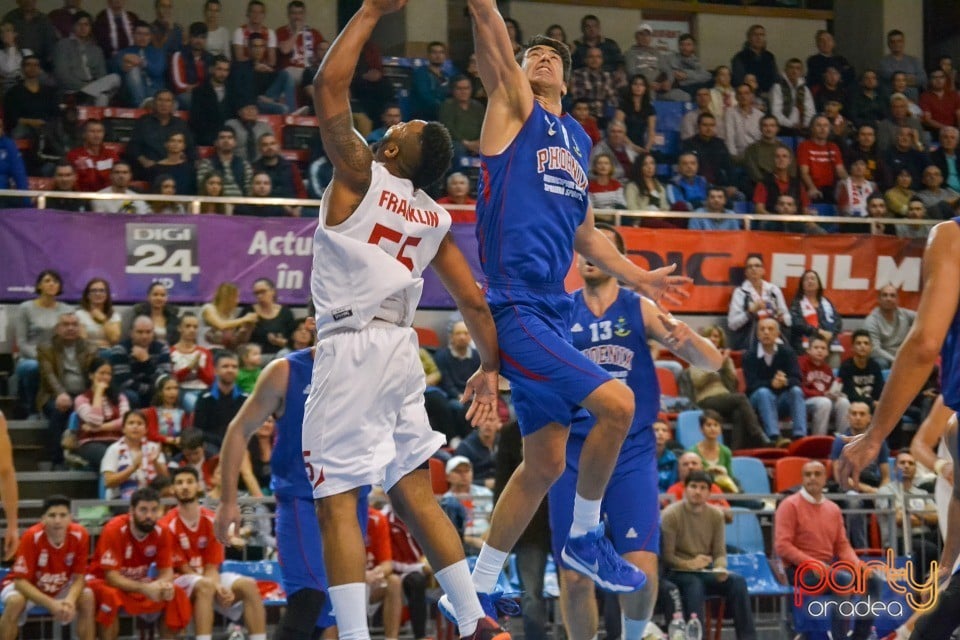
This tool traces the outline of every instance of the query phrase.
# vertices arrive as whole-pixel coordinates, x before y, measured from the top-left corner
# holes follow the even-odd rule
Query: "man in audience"
[[[83,191],[99,191],[109,186],[111,181],[111,174],[114,164],[120,161],[119,156],[115,150],[104,146],[105,128],[102,121],[95,119],[88,119],[83,126],[83,146],[70,150],[66,157],[76,170],[77,178],[77,189]]]
[[[479,145],[480,133],[483,122],[485,110],[484,106],[472,97],[472,81],[466,76],[460,75],[453,78],[450,83],[452,89],[451,96],[442,103],[439,110],[439,121],[446,126],[454,143],[454,166],[456,166],[459,158],[466,156],[477,156],[479,152]]]
[[[281,217],[301,212],[299,207],[289,207],[271,204],[261,204],[249,203],[236,205],[233,212],[234,216]],[[252,176],[249,197],[254,198],[268,198],[273,197],[271,177],[269,173],[259,171],[255,171]]]
[[[36,606],[45,608],[58,624],[69,625],[75,621],[78,640],[94,640],[96,604],[92,591],[86,586],[85,576],[90,548],[89,534],[83,526],[71,520],[70,499],[61,495],[50,495],[44,499],[39,522],[26,530],[20,541],[12,567],[3,580],[0,598],[4,610],[0,618],[0,640],[16,640],[30,608]]]
[[[636,43],[624,52],[625,73],[629,79],[638,73],[646,78],[652,100],[657,94],[662,80],[666,77],[662,63],[660,50],[652,45],[653,29],[649,24],[644,23],[637,26],[634,34]],[[589,58],[592,50],[586,49],[585,64],[590,65]]]
[[[80,190],[77,184],[77,174],[73,165],[65,159],[58,161],[54,168],[53,185],[52,191],[72,193]],[[91,211],[91,201],[84,199],[52,196],[47,199],[47,206],[52,209],[66,211]]]
[[[692,230],[715,231],[736,231],[742,228],[742,222],[736,219],[734,211],[727,208],[727,202],[726,193],[723,187],[714,185],[709,187],[707,199],[704,205],[695,211],[709,213],[726,214],[729,218],[693,218],[688,220],[688,228]]]
[[[173,14],[173,0],[155,0],[154,5],[156,18],[150,25],[153,35],[154,45],[164,51],[165,57],[169,60],[172,55],[184,46],[184,31],[182,26],[174,21]]]
[[[199,87],[204,84],[214,64],[214,57],[206,49],[207,44],[208,28],[204,22],[195,22],[189,25],[189,38],[188,45],[173,53],[170,62],[170,73],[173,90],[177,98],[178,106],[183,109],[190,109],[194,92]]]
[[[252,164],[260,158],[260,149],[259,140],[266,135],[274,135],[273,127],[266,122],[258,120],[259,111],[256,102],[254,101],[240,107],[237,113],[237,117],[227,120],[226,126],[232,128],[235,134],[236,144],[236,155]]]
[[[281,155],[280,143],[276,136],[271,133],[266,133],[259,138],[260,158],[252,164],[252,168],[255,173],[264,173],[269,176],[271,183],[271,193],[272,197],[307,199],[307,194],[300,171],[296,164],[285,158]],[[288,216],[299,217],[301,207],[284,205],[286,212]]]
[[[108,350],[107,357],[113,368],[113,384],[121,391],[127,395],[131,407],[144,408],[149,406],[156,391],[155,385],[159,376],[171,373],[170,351],[166,343],[155,339],[153,322],[148,316],[139,316],[133,321],[130,336]]]
[[[803,392],[801,388],[800,373],[797,357],[787,344],[778,344],[780,325],[774,317],[764,317],[757,322],[757,346],[747,350],[743,359],[743,367],[748,395],[768,436],[782,447],[790,442],[780,435],[779,416],[788,414],[792,419],[792,436],[796,439],[807,435],[807,418]]]
[[[192,608],[188,597],[181,587],[174,585],[173,561],[174,545],[178,544],[167,530],[157,525],[161,512],[160,496],[153,488],[139,488],[131,495],[129,512],[113,518],[104,526],[96,547],[88,584],[95,594],[98,608],[97,620],[101,640],[116,640],[119,629],[118,615],[122,609],[129,615],[161,614],[161,637],[178,633],[189,625],[192,617]],[[151,567],[155,565],[155,577],[151,577]]]
[[[679,155],[677,165],[677,173],[667,187],[667,198],[672,210],[681,211],[693,211],[703,206],[707,199],[709,183],[699,172],[699,162],[696,154],[687,150]]]
[[[17,8],[9,11],[2,17],[2,22],[8,22],[12,24],[17,34],[17,46],[23,50],[28,50],[42,61],[44,67],[48,68],[54,47],[58,38],[57,32],[47,15],[37,9],[37,0],[17,0]]]
[[[760,127],[760,121],[764,115],[762,111],[755,106],[755,98],[752,88],[744,83],[736,88],[736,97],[737,105],[726,110],[724,116],[724,138],[731,156],[738,160],[742,157],[747,147],[761,138]]]
[[[63,6],[50,12],[47,16],[57,32],[59,38],[66,38],[70,36],[73,26],[73,17],[81,8],[82,0],[64,0]]]
[[[923,172],[931,163],[926,153],[917,148],[915,130],[908,126],[899,126],[894,145],[888,149],[884,157],[884,168],[886,173],[884,183],[888,186],[896,185],[896,177],[903,171],[907,171],[911,176],[911,189],[919,189],[923,179]]]
[[[136,197],[141,195],[130,188],[132,177],[131,165],[123,161],[115,161],[110,172],[110,185],[96,192],[130,196],[126,199],[97,199],[92,201],[92,210],[98,212],[148,214],[152,211],[145,201]]]
[[[763,231],[794,233],[823,234],[823,229],[813,222],[783,221],[765,220],[760,223],[759,228]],[[780,193],[776,198],[774,210],[771,212],[764,207],[766,212],[784,216],[791,216],[796,215],[800,212],[798,200],[792,193]]]
[[[929,88],[920,95],[919,105],[923,112],[922,123],[929,130],[936,133],[945,126],[957,127],[960,116],[960,93],[946,86],[946,75],[942,69],[935,69],[929,75]]]
[[[807,193],[811,200],[830,203],[835,202],[835,186],[838,181],[845,180],[848,176],[844,166],[842,154],[838,145],[829,141],[830,123],[825,116],[816,116],[812,121],[810,128],[810,139],[800,142],[797,151],[797,161],[800,177],[806,187]]]
[[[111,59],[115,53],[133,44],[135,24],[140,21],[136,14],[124,9],[125,0],[107,0],[107,7],[98,13],[93,24],[93,32],[95,40],[102,50],[106,59]]]
[[[593,158],[601,154],[606,154],[615,158],[613,177],[620,181],[632,173],[634,161],[638,155],[634,149],[634,145],[628,140],[626,126],[623,122],[614,119],[609,122],[606,129],[606,139],[601,141],[594,146],[590,153],[590,164],[592,165]]]
[[[46,450],[48,460],[55,465],[63,464],[63,453],[60,443],[62,434],[66,430],[74,405],[74,398],[84,392],[88,386],[87,373],[90,364],[97,354],[96,347],[80,337],[81,325],[76,313],[72,310],[60,315],[54,335],[49,343],[42,343],[37,346],[37,357],[40,369],[40,386],[37,398],[37,406],[48,420]]]
[[[589,100],[590,106],[590,115],[598,120],[601,124],[605,122],[613,109],[617,106],[617,94],[611,74],[603,69],[603,63],[602,50],[598,47],[592,47],[586,51],[585,66],[576,69],[572,72],[570,92],[572,98]]]
[[[693,473],[704,473],[703,460],[697,452],[689,451],[682,453],[677,461],[677,481],[667,488],[664,493],[673,497],[676,503],[682,502],[684,496],[686,480]],[[708,498],[707,503],[719,509],[724,515],[725,519],[728,523],[733,521],[733,513],[727,500],[722,498]],[[725,493],[719,486],[711,481],[709,488],[710,495],[719,495]]]
[[[866,169],[865,178],[878,184],[885,178],[884,166],[876,140],[876,131],[874,125],[862,124],[857,131],[856,138],[845,152],[845,165],[850,166],[857,161],[864,161]]]
[[[680,590],[684,610],[687,615],[695,614],[703,620],[705,597],[719,595],[724,598],[734,620],[737,638],[741,640],[756,639],[756,635],[746,582],[743,577],[727,571],[724,516],[720,511],[706,502],[713,479],[705,472],[693,471],[686,476],[683,501],[667,506],[662,513],[662,557],[667,579],[674,583]]]
[[[475,372],[479,368],[480,356],[472,344],[472,339],[464,321],[458,321],[451,324],[447,346],[437,350],[434,359],[441,376],[440,385],[446,394],[452,410],[465,421],[463,426],[468,426],[463,417],[465,409],[460,402],[468,380]]]
[[[203,7],[204,23],[208,27],[206,47],[208,52],[215,57],[222,56],[229,60],[232,54],[231,41],[232,43],[232,35],[226,27],[220,25],[220,15],[222,8],[220,0],[206,0]]]
[[[188,161],[194,161],[197,156],[192,134],[187,123],[175,115],[176,100],[173,92],[168,89],[161,89],[155,93],[153,111],[137,119],[126,149],[126,155],[135,169],[135,175],[141,180],[149,177],[150,171],[159,160],[166,158],[167,154],[165,144],[172,134],[182,134],[186,143],[184,152]]]
[[[758,93],[765,94],[769,91],[776,80],[778,69],[774,54],[767,50],[766,32],[763,25],[755,24],[749,27],[746,36],[746,41],[741,51],[734,55],[731,62],[732,80],[734,86],[738,86],[743,83],[747,75],[752,75],[756,78],[758,85]]]
[[[447,47],[443,42],[435,41],[428,44],[428,64],[415,69],[412,75],[411,100],[411,108],[415,117],[429,121],[438,119],[441,104],[450,96],[451,88],[449,75],[444,69],[447,58]]]
[[[380,141],[385,135],[388,129],[402,121],[402,113],[400,107],[397,103],[388,103],[380,115],[382,125],[366,136],[366,143],[373,144]]]
[[[172,477],[177,468],[188,467],[193,468],[197,473],[201,492],[205,493],[213,486],[212,479],[207,473],[206,469],[210,466],[205,464],[207,460],[204,443],[204,432],[197,428],[188,428],[181,433],[180,452],[171,457],[168,463],[168,469]]]
[[[160,519],[158,524],[169,532],[173,540],[177,541],[173,553],[173,564],[176,576],[173,583],[185,590],[193,603],[195,632],[198,640],[212,638],[214,611],[231,621],[232,631],[243,633],[237,624],[242,615],[251,640],[266,640],[266,617],[263,602],[255,580],[232,572],[220,573],[220,566],[224,559],[224,546],[216,539],[213,527],[214,513],[199,504],[201,489],[199,472],[191,466],[183,466],[172,471],[173,490],[178,504]]]
[[[901,450],[896,457],[896,481],[888,482],[880,487],[876,494],[892,496],[892,505],[890,500],[877,500],[877,510],[893,508],[895,512],[894,522],[889,526],[881,526],[881,532],[884,548],[904,549],[904,520],[909,513],[909,524],[907,528],[910,538],[910,546],[907,551],[912,552],[914,564],[920,582],[926,581],[930,561],[939,559],[936,542],[938,522],[937,507],[929,492],[914,484],[917,471],[917,463],[912,454],[905,450]]]
[[[844,87],[852,87],[855,81],[855,74],[854,69],[844,56],[834,53],[835,41],[833,35],[828,31],[820,29],[816,32],[815,41],[818,52],[807,58],[806,65],[807,69],[806,84],[809,88],[814,89],[821,83],[827,67],[832,66],[840,71],[841,77],[841,82]]]
[[[695,99],[697,108],[689,111],[682,116],[680,127],[680,134],[681,140],[686,140],[697,134],[698,130],[698,121],[700,114],[707,113],[711,113],[712,96],[709,88],[703,87],[696,90]],[[722,131],[716,134],[721,137]]]
[[[239,370],[239,361],[234,353],[227,351],[220,351],[215,358],[216,380],[208,392],[204,393],[197,401],[194,418],[194,428],[202,431],[207,445],[206,449],[214,453],[218,451],[229,423],[239,410],[247,396],[236,386],[236,380]]]
[[[29,139],[36,145],[39,141],[43,129],[47,122],[55,120],[61,114],[56,89],[41,82],[42,70],[40,60],[36,55],[28,54],[23,56],[21,64],[22,78],[20,82],[9,88],[3,97],[5,125],[13,139]]]
[[[232,58],[236,61],[247,61],[253,58],[251,37],[256,36],[262,41],[264,49],[262,63],[273,69],[276,65],[277,44],[277,36],[274,30],[266,26],[265,22],[266,14],[266,4],[260,0],[249,0],[246,13],[247,22],[234,31],[232,39]]]
[[[832,417],[834,430],[839,433],[846,430],[850,401],[842,394],[842,383],[834,376],[832,368],[826,362],[829,352],[829,341],[820,334],[805,339],[808,345],[805,354],[798,358],[801,380],[801,384],[805,398],[805,403],[809,412],[810,430],[813,435],[827,435]]]
[[[803,73],[803,63],[797,58],[791,58],[786,63],[784,72],[778,75],[774,84],[770,91],[770,113],[775,116],[783,130],[785,135],[795,136],[804,134],[816,112],[811,88],[805,84]]]
[[[842,362],[838,372],[838,377],[843,385],[843,392],[850,402],[865,402],[872,408],[880,396],[883,389],[884,381],[881,365],[872,357],[873,343],[870,333],[865,329],[857,329],[852,336],[852,357]]]
[[[887,43],[890,53],[881,58],[878,68],[880,79],[886,88],[890,90],[893,73],[900,72],[906,74],[907,86],[906,95],[915,102],[919,95],[919,89],[927,84],[927,78],[921,60],[905,53],[905,36],[898,28],[888,31],[887,38]]]
[[[672,82],[685,94],[689,97],[701,88],[708,88],[712,81],[712,74],[704,68],[696,52],[696,39],[689,33],[682,33],[678,39],[678,51],[661,54],[661,63],[665,71],[670,74]]]
[[[573,99],[570,111],[571,116],[582,126],[594,145],[602,143],[602,138],[597,120],[590,113],[590,101],[586,99]]]
[[[779,123],[777,117],[767,114],[761,119],[760,124],[761,138],[747,147],[743,155],[743,163],[749,179],[755,185],[762,183],[766,177],[773,173],[775,169],[775,156],[778,149],[784,146],[778,137],[779,133]]]
[[[590,47],[600,47],[604,64],[604,70],[613,73],[620,65],[624,64],[624,57],[618,44],[613,39],[602,36],[600,20],[595,15],[587,14],[581,20],[581,38],[575,41],[572,50],[572,67],[576,69],[584,66],[587,53]]]
[[[948,188],[943,187],[943,174],[938,166],[931,164],[923,170],[923,182],[924,188],[916,193],[916,197],[922,201],[926,209],[926,217],[943,220],[949,219],[955,215],[957,206],[960,201],[960,193]]]
[[[847,90],[841,83],[841,75],[839,70],[835,67],[831,65],[825,68],[822,82],[818,85],[813,93],[815,105],[818,112],[828,112],[828,105],[832,102],[836,102],[839,106],[839,111],[847,112],[849,105],[849,94]]]
[[[106,106],[111,96],[123,84],[118,74],[108,74],[104,53],[91,36],[92,20],[90,14],[79,10],[74,16],[73,31],[70,37],[58,41],[54,49],[53,64],[53,75],[60,92],[64,94],[81,93],[89,97],[99,106]]]
[[[802,467],[802,487],[799,492],[784,499],[775,511],[775,551],[784,563],[790,585],[801,583],[811,589],[824,584],[825,576],[811,568],[810,564],[823,565],[825,571],[837,561],[847,562],[857,569],[858,575],[863,563],[856,555],[845,533],[842,513],[837,505],[824,497],[827,476],[825,466],[820,461],[810,461]],[[872,611],[855,621],[853,639],[866,640],[871,631],[873,616]],[[879,597],[882,589],[882,579],[875,572],[868,572],[866,591],[875,602]],[[833,638],[847,638],[847,619],[834,611],[831,617]],[[830,569],[831,574],[842,587],[853,586],[855,578],[847,569]],[[849,599],[849,595],[831,595],[836,598]],[[804,565],[804,571],[798,572],[798,567]]]
[[[235,59],[231,66],[229,80],[238,99],[238,104],[244,105],[256,103],[262,113],[284,115],[296,109],[296,86],[291,76],[284,72],[279,72],[269,60],[268,55],[267,42],[261,34],[254,32],[249,37],[249,58]]]
[[[450,510],[449,501],[456,500],[467,510],[463,530],[463,539],[464,547],[468,555],[475,555],[481,547],[489,526],[489,521],[493,508],[493,492],[484,485],[474,483],[472,462],[466,456],[454,455],[446,464],[446,472],[449,489],[440,502],[445,511]]]
[[[869,332],[873,346],[873,357],[884,368],[890,368],[898,350],[903,343],[916,317],[917,312],[899,307],[899,299],[898,290],[893,284],[887,284],[878,291],[878,306],[873,309],[864,321],[864,328]]]
[[[496,463],[496,455],[498,447],[499,435],[504,419],[509,419],[509,411],[504,403],[500,415],[493,416],[472,430],[470,434],[462,440],[455,450],[456,456],[464,456],[470,460],[473,471],[473,477],[472,482],[482,485],[492,490],[494,486]]]
[[[887,108],[884,101],[884,97],[878,89],[879,80],[876,71],[867,68],[862,75],[858,90],[852,92],[848,117],[853,122],[854,126],[862,126],[868,124],[875,127],[885,116]]]
[[[684,141],[681,145],[681,152],[689,152],[697,155],[698,165],[698,173],[706,179],[708,183],[725,188],[727,197],[732,199],[738,193],[734,182],[734,167],[728,150],[723,140],[717,136],[717,122],[713,114],[706,112],[697,117],[698,135]]]
[[[220,172],[223,176],[223,195],[228,197],[233,196],[242,196],[249,193],[252,181],[253,173],[250,163],[235,154],[236,137],[233,129],[224,125],[217,134],[214,145],[215,153],[209,158],[200,160],[197,164],[197,183],[201,185],[207,174],[214,170]]]
[[[923,150],[928,139],[927,134],[923,129],[920,119],[910,113],[910,101],[901,93],[895,93],[889,97],[889,115],[878,123],[877,135],[878,145],[882,152],[889,151],[898,140],[900,133],[900,129],[906,127],[912,130],[912,136],[906,146],[919,151]]]
[[[958,164],[957,146],[960,141],[960,132],[956,127],[949,126],[940,128],[939,135],[939,148],[930,154],[930,162],[939,168],[947,188],[960,192],[960,168]]]
[[[287,4],[288,23],[277,29],[278,60],[279,68],[289,75],[298,84],[301,80],[305,69],[318,59],[321,46],[325,41],[319,31],[307,25],[306,18],[306,4],[301,0],[293,0]]]
[[[135,108],[143,107],[148,97],[152,97],[159,90],[164,87],[167,73],[167,58],[164,50],[153,45],[150,25],[142,20],[134,23],[133,40],[131,45],[120,49],[111,60],[112,64],[121,74],[128,106]]]
[[[198,145],[207,146],[213,145],[217,137],[217,133],[222,129],[227,120],[234,116],[240,107],[232,85],[228,82],[230,71],[230,62],[222,55],[214,59],[209,71],[209,78],[193,90],[189,112],[189,124]]]

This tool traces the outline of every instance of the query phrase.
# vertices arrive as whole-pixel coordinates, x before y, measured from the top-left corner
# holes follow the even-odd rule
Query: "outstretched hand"
[[[690,277],[678,275],[671,275],[677,268],[676,263],[647,272],[644,282],[637,287],[638,292],[659,304],[665,302],[677,305],[682,304],[685,299],[689,298],[690,294],[684,287],[694,281]]]
[[[465,389],[460,402],[466,404],[472,400],[465,416],[472,426],[477,426],[482,423],[498,411],[498,391],[499,375],[498,371],[485,371],[481,369],[472,375],[465,385]]]
[[[378,12],[383,15],[395,12],[400,10],[407,4],[407,0],[365,0],[363,5]]]
[[[876,459],[882,445],[868,438],[868,433],[862,433],[854,436],[841,436],[846,443],[842,450],[841,454],[834,466],[834,476],[842,490],[855,489],[859,486],[860,471]]]

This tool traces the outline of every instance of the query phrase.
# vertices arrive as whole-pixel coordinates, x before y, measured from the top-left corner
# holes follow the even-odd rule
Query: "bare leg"
[[[610,380],[593,391],[581,404],[595,417],[596,422],[585,440],[580,457],[577,481],[577,494],[589,500],[601,500],[612,474],[622,445],[630,428],[634,411],[634,400],[632,391],[619,381]]]
[[[208,635],[212,634],[214,617],[213,606],[214,597],[216,592],[216,585],[208,579],[205,578],[197,581],[193,588],[192,595],[195,631],[197,635]]]
[[[329,586],[365,582],[365,564],[366,552],[360,527],[356,515],[357,510],[358,488],[347,492],[326,497],[317,501],[317,509],[323,542],[323,549],[325,564]]]
[[[244,622],[249,634],[261,634],[266,633],[265,611],[261,595],[254,580],[247,578],[236,579],[231,588],[237,599],[243,602]]]
[[[658,559],[655,553],[643,551],[638,551],[624,554],[624,558],[642,571],[647,577],[647,581],[642,589],[633,593],[621,594],[619,598],[622,611],[626,619],[638,621],[648,621],[652,618],[658,592]],[[624,635],[624,640],[633,640],[625,635]]]
[[[97,624],[100,640],[117,640],[119,633],[119,619],[117,616],[109,626]]]
[[[19,633],[19,618],[23,611],[27,607],[27,602],[23,595],[17,592],[11,594],[5,601],[3,613],[0,617],[0,640],[16,640]]]
[[[384,634],[385,640],[398,640],[402,613],[402,589],[400,576],[395,573],[388,576],[386,590],[383,601],[383,618]]]
[[[442,510],[433,494],[428,470],[415,470],[402,478],[389,490],[389,496],[398,516],[408,527],[416,540],[421,544],[428,559],[435,572],[464,559],[464,552],[455,528]]]
[[[564,625],[569,640],[590,640],[598,634],[599,621],[594,582],[589,578],[575,571],[567,569],[560,569],[559,575],[560,581],[560,603]]]
[[[79,640],[94,640],[96,627],[95,622],[95,598],[91,589],[85,588],[82,592],[77,604],[76,624],[77,630],[77,635]]]

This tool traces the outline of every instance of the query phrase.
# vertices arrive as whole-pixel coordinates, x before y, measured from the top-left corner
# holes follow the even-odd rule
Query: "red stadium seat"
[[[283,122],[285,126],[296,126],[316,128],[319,126],[318,119],[314,116],[297,116],[289,115],[284,117]]]
[[[742,350],[732,350],[728,353],[735,368],[741,368],[744,351]]]
[[[746,386],[745,375],[743,369],[738,367],[735,371],[738,383],[738,392],[742,393],[746,393]]]
[[[449,488],[449,484],[446,476],[445,465],[442,461],[436,458],[429,458],[429,468],[433,493],[438,496],[446,493]]]
[[[109,107],[104,107],[102,113],[103,118],[124,119],[137,119],[148,113],[146,109]]]
[[[679,397],[680,394],[676,379],[672,371],[661,367],[656,367],[656,372],[661,394],[672,397]]]
[[[414,327],[418,337],[418,341],[421,348],[436,349],[440,347],[441,345],[438,334],[432,329],[425,327]]]
[[[212,157],[214,155],[215,151],[214,147],[210,146],[197,146],[197,154],[199,159],[204,159]]]
[[[847,359],[853,356],[852,347],[852,339],[853,331],[843,331],[837,336],[840,344],[843,349],[842,359]]]
[[[793,442],[787,449],[788,455],[818,459],[829,459],[835,438],[831,436],[821,436],[815,435],[801,438]]]
[[[122,157],[124,155],[126,148],[126,143],[114,142],[104,142],[103,147],[108,150],[114,151],[118,155]]]
[[[802,467],[811,459],[803,457],[787,456],[776,461],[774,479],[774,488],[775,492],[780,493],[791,487],[797,486],[802,483]]]

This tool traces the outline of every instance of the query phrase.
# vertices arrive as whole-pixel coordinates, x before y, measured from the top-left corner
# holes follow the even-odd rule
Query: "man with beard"
[[[218,569],[224,558],[224,546],[215,539],[213,524],[214,513],[197,502],[200,492],[199,474],[195,468],[187,466],[175,469],[172,479],[177,505],[161,518],[160,525],[169,531],[174,541],[173,563],[177,574],[174,584],[184,589],[194,605],[196,640],[212,640],[214,610],[232,622],[230,638],[242,637],[242,630],[237,624],[242,614],[249,632],[249,640],[266,640],[266,626],[264,606],[256,583],[253,579],[230,572],[221,574]]]
[[[157,525],[160,514],[160,497],[156,490],[147,487],[136,490],[130,497],[130,512],[114,517],[104,526],[96,548],[92,570],[93,578],[87,584],[95,593],[98,608],[97,621],[100,640],[116,640],[119,632],[118,614],[122,608],[127,614],[141,616],[151,614],[161,614],[161,638],[178,633],[189,625],[192,613],[189,598],[183,589],[173,583],[173,540],[170,532]],[[149,577],[150,565],[156,563],[156,578]]]

